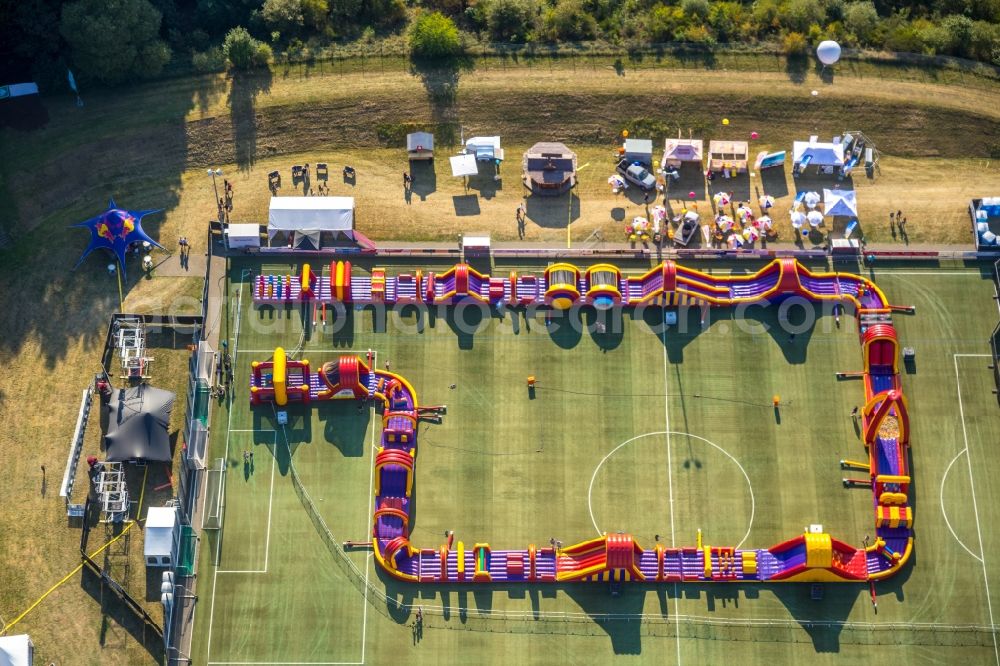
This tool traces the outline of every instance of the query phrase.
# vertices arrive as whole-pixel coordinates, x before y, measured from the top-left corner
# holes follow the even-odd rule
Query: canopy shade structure
[[[732,141],[712,140],[709,144],[709,169],[713,171],[730,170],[735,169],[740,172],[747,171],[749,143],[745,141]]]
[[[425,132],[415,132],[407,135],[407,149],[410,159],[429,159],[433,158],[434,138],[433,133]]]
[[[824,189],[824,207],[826,216],[832,216],[857,217],[857,209],[856,192],[853,190],[838,190]]]
[[[354,197],[272,197],[270,201],[268,229],[269,237],[273,238],[277,232],[294,232],[305,235],[317,234],[324,231],[335,232],[344,232],[349,236],[353,229],[354,215]]]
[[[823,167],[842,167],[844,163],[844,146],[840,143],[826,143],[815,141],[795,141],[793,145],[793,162],[796,165]]]
[[[541,195],[556,195],[569,191],[575,184],[575,175],[577,167],[577,158],[575,153],[562,143],[552,142],[538,142],[523,155],[523,180],[533,193]]]
[[[666,139],[663,157],[661,161],[661,168],[674,167],[679,167],[685,162],[694,162],[701,163],[703,158],[703,141],[699,139],[681,139]]]
[[[464,154],[450,157],[451,168],[453,177],[460,177],[473,176],[478,174],[478,167],[475,154]]]
[[[32,666],[34,653],[34,646],[28,634],[20,634],[22,635],[4,636],[0,637],[0,666]]]
[[[108,422],[104,439],[106,460],[110,462],[121,462],[131,460],[140,460],[169,462],[172,458],[168,429],[170,416],[175,398],[175,393],[144,384],[134,387],[115,390],[109,402],[103,407]]]
[[[113,198],[109,200],[108,209],[98,216],[71,226],[89,228],[92,239],[74,268],[79,266],[90,253],[97,249],[106,249],[118,258],[123,277],[125,275],[125,255],[131,245],[138,243],[147,242],[161,249],[162,246],[146,234],[140,223],[145,216],[162,211],[164,209],[152,209],[135,211],[118,208]]]
[[[653,146],[652,140],[648,139],[641,139],[629,138],[624,140],[624,158],[630,162],[639,162],[651,166],[652,162]]]
[[[500,144],[500,136],[491,136],[489,137],[475,137],[471,138],[466,141],[466,153],[474,155],[476,160],[485,161],[504,160],[504,154]]]

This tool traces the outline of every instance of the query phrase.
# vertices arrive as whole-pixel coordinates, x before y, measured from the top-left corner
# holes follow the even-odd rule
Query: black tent
[[[106,427],[104,441],[107,461],[116,462],[138,459],[154,461],[171,461],[172,457],[168,432],[169,420],[175,397],[173,392],[146,385],[116,390],[105,407]]]

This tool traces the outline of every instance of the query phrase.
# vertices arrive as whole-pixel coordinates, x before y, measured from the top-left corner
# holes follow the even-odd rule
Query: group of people
[[[190,246],[189,242],[185,236],[181,236],[178,242],[179,248],[179,256],[181,267],[187,269],[188,265],[190,250]]]
[[[895,241],[897,238],[897,227],[899,239],[908,244],[907,220],[902,211],[897,209],[895,212],[890,211],[889,215],[890,223],[890,229],[892,237]]]
[[[224,179],[223,196],[219,198],[218,205],[218,218],[220,222],[229,222],[229,215],[232,211],[233,207],[233,190],[232,183],[228,179]]]

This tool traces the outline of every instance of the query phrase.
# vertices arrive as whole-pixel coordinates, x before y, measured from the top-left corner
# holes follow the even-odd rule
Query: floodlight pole
[[[123,297],[123,288],[122,284],[121,273],[124,267],[121,263],[116,269],[115,273],[116,273],[119,295],[120,307],[119,312],[124,312]]]

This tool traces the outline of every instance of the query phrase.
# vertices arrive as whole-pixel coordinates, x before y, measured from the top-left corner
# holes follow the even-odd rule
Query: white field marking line
[[[950,522],[944,506],[944,498],[943,496],[946,480],[954,463],[964,454],[967,455],[967,449],[962,449],[949,463],[945,470],[941,480],[939,498],[939,502],[946,525],[956,542],[972,557],[977,561],[982,562],[982,558],[971,551],[962,541],[957,535]]]
[[[666,342],[666,333],[665,328],[662,334],[663,352],[664,390],[664,410],[667,451],[668,475],[668,489],[670,516],[671,534],[671,548],[676,547],[675,540],[674,509],[674,501],[672,483],[672,459],[670,430],[669,397],[669,381],[668,377],[669,371]]]
[[[217,542],[215,564],[213,572],[212,593],[212,599],[210,607],[210,615],[206,648],[206,661],[210,660],[211,644],[214,616],[214,608],[216,597],[216,591],[219,563],[220,565],[222,539],[218,538]],[[242,278],[238,289],[236,321],[233,342],[233,354],[239,354],[238,343],[240,324],[243,283]],[[224,460],[228,460],[228,455],[231,436],[233,406],[231,391],[229,395],[229,403]],[[224,465],[223,480],[228,469],[227,465]],[[192,623],[194,620],[194,613],[192,613]],[[219,536],[221,537],[221,529]]]
[[[273,437],[273,448],[272,463],[270,481],[268,514],[265,544],[265,560],[263,569],[249,570],[218,570],[217,573],[228,574],[264,574],[268,573],[269,549],[273,500],[274,476],[276,460],[277,434],[275,430],[264,430],[233,430],[229,432],[243,433],[247,432],[256,433],[262,433],[271,432]]]
[[[990,624],[991,633],[993,640],[996,663],[1000,666],[1000,648],[998,644],[989,588],[988,577],[985,561],[985,552],[974,482],[967,430],[958,365],[958,357],[991,357],[985,354],[954,354],[953,359],[963,435],[966,453],[966,458],[972,495],[973,505],[980,551],[983,556],[979,559],[982,565]]]
[[[308,348],[303,348],[302,353],[325,355],[342,354],[360,354],[367,353],[367,349],[362,350],[348,349],[330,349]],[[241,349],[235,353],[265,353],[272,354],[275,350],[273,349]]]
[[[746,531],[736,548],[740,549],[749,537],[755,517],[755,497],[749,477],[745,469],[736,458],[721,446],[703,437],[689,433],[677,431],[661,431],[641,434],[633,437],[618,445],[603,457],[594,469],[588,490],[588,508],[592,523],[598,535],[605,534],[598,525],[593,512],[592,491],[597,475],[604,464],[622,448],[642,438],[659,435],[674,435],[688,437],[698,440],[716,449],[731,460],[738,468],[746,481],[751,501],[751,512],[748,526]]]
[[[882,269],[878,272],[880,276],[904,275],[905,276],[941,275],[960,276],[972,276],[981,277],[980,273],[974,270],[964,271],[898,271],[890,269]]]
[[[377,414],[373,400],[370,409],[372,414],[370,442],[371,451],[370,478],[370,485],[366,500],[369,506],[368,515],[363,534],[373,529],[374,499],[373,493],[375,472],[374,467],[375,453],[377,446],[375,433]],[[365,664],[367,624],[367,612],[369,604],[367,598],[369,586],[369,569],[372,556],[365,557],[365,591],[362,596],[363,610],[362,648],[361,664]],[[378,360],[376,351],[371,349],[372,359],[372,373],[377,368]]]
[[[255,661],[232,662],[210,661],[206,663],[211,666],[361,666],[364,662],[344,662],[327,661],[317,662],[293,662],[285,661],[277,662]]]
[[[669,370],[666,337],[666,327],[664,321],[662,334],[664,385],[664,413],[667,444],[668,482],[669,505],[671,536],[671,547],[675,549],[674,501],[672,483],[672,456],[671,449],[669,407]],[[679,587],[675,581],[674,586],[674,594],[675,636],[677,666],[681,664],[680,630]],[[590,496],[588,492],[588,505],[590,502]]]
[[[665,324],[662,334],[664,385],[664,411],[667,446],[668,480],[669,507],[671,534],[671,547],[675,548],[674,501],[672,483],[672,457],[670,432],[669,403],[669,370]],[[674,593],[675,637],[677,664],[681,665],[679,587],[675,581],[674,586]],[[590,502],[590,496],[588,492],[588,505]]]

